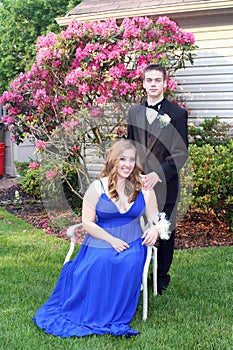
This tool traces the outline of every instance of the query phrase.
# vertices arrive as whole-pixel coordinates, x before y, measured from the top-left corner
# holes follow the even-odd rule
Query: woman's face
[[[136,156],[135,151],[134,149],[126,149],[122,154],[120,157],[120,160],[118,165],[117,170],[118,177],[127,179],[134,169],[136,160]]]

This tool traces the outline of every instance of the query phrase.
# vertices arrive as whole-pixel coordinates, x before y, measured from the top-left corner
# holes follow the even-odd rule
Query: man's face
[[[165,87],[166,89],[167,84],[164,80],[162,72],[155,70],[150,70],[152,71],[145,72],[145,78],[143,81],[143,86],[147,93],[148,98],[150,102],[152,102],[163,98],[163,91]]]

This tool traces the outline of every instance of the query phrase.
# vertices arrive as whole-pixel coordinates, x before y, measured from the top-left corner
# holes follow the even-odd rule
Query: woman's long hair
[[[117,170],[120,159],[123,153],[127,149],[133,149],[135,152],[135,166],[132,172],[127,179],[124,192],[129,198],[128,202],[130,203],[135,201],[136,198],[142,187],[142,183],[140,177],[142,170],[139,164],[139,159],[136,148],[133,145],[129,140],[122,139],[122,140],[116,142],[110,149],[107,155],[106,161],[100,174],[99,178],[107,176],[108,178],[108,192],[109,198],[117,200],[119,199],[119,195],[116,189],[117,183],[117,175],[118,171]]]

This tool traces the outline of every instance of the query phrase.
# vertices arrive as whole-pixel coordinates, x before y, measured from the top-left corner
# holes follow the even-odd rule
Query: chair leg
[[[155,295],[159,294],[157,292],[157,248],[153,246],[148,246],[147,249],[147,255],[143,273],[142,281],[143,297],[143,315],[142,317],[143,321],[146,321],[148,314],[148,275],[151,258],[153,261],[153,294]]]
[[[142,317],[143,321],[146,321],[148,313],[148,291],[147,284],[148,283],[144,284],[143,289],[143,315]]]
[[[156,295],[158,294],[157,289],[157,248],[153,246],[152,248],[153,252],[153,294]]]
[[[148,313],[148,275],[149,267],[152,255],[152,247],[147,247],[147,255],[144,267],[143,275],[142,279],[143,291],[143,318],[142,316],[143,321],[146,321]]]

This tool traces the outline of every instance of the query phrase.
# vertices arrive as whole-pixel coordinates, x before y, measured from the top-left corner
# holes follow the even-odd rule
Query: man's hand
[[[146,175],[141,175],[141,179],[143,184],[143,189],[147,191],[153,189],[153,188],[158,182],[162,182],[161,181],[159,177],[155,172],[152,172]]]

